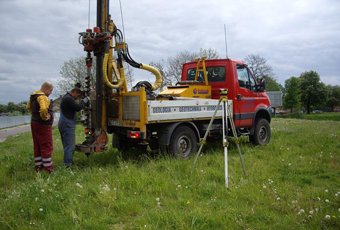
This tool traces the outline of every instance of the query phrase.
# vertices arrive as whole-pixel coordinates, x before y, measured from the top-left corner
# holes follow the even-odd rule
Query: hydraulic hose
[[[112,89],[120,88],[123,87],[125,80],[125,75],[120,75],[120,77],[117,84],[112,84],[109,80],[107,74],[107,70],[109,55],[109,53],[105,53],[104,56],[102,69],[103,71],[103,79],[106,86]],[[113,62],[111,67],[116,73]]]
[[[156,80],[154,84],[152,85],[152,89],[153,91],[159,88],[161,85],[163,81],[162,75],[161,74],[159,70],[151,66],[144,64],[140,64],[140,68],[148,71],[154,74],[156,78]]]

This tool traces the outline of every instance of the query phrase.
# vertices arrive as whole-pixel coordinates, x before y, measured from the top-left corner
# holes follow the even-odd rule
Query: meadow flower
[[[43,189],[41,189],[41,191],[43,194],[45,190]]]
[[[39,211],[42,212],[43,210],[43,208],[39,208]]]
[[[325,192],[328,193],[328,189],[325,189]]]
[[[310,209],[309,214],[313,214],[314,212],[315,211],[311,210]]]
[[[298,213],[298,215],[300,215],[304,213],[305,213],[304,209],[300,209]]]
[[[110,187],[106,184],[104,184],[104,183],[100,185],[101,193],[106,192],[107,192],[111,191]]]
[[[280,197],[276,197],[278,198],[275,200],[280,201]]]
[[[79,183],[77,181],[76,185],[77,187],[82,188],[84,187]]]
[[[329,203],[329,200],[327,199],[324,200],[326,201],[324,202]]]
[[[332,217],[329,215],[325,215],[325,219],[330,219]]]
[[[160,207],[161,204],[160,199],[158,196],[156,199],[157,203],[157,207]]]

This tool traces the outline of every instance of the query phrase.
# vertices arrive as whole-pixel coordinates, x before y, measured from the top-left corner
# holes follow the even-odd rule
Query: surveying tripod
[[[200,142],[200,146],[195,158],[193,165],[193,168],[195,165],[197,160],[201,153],[203,147],[206,142],[207,137],[209,133],[213,122],[215,118],[221,104],[222,102],[222,116],[223,138],[223,142],[225,162],[225,183],[227,188],[229,187],[228,170],[228,147],[229,143],[227,138],[228,134],[228,120],[229,118],[230,126],[237,146],[243,172],[244,176],[246,176],[246,172],[244,162],[239,143],[240,142],[238,137],[237,134],[233,118],[233,114],[231,113],[230,106],[228,102],[228,96],[227,98],[228,90],[226,89],[221,89],[220,92],[220,96],[217,107],[216,108],[214,112],[207,129],[203,138]]]

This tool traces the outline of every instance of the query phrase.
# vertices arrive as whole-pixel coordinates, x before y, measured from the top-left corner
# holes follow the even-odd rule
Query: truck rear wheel
[[[129,146],[128,139],[124,137],[121,135],[117,134],[113,134],[112,137],[112,147],[116,148],[120,151],[125,151],[129,149]]]
[[[255,145],[264,145],[268,144],[270,140],[271,132],[269,122],[265,119],[262,118],[257,121],[255,125],[255,129],[254,134],[249,136],[250,141]]]
[[[197,139],[195,134],[193,130],[190,128],[186,126],[181,126],[177,128],[176,128],[171,137],[169,148],[170,152],[171,153],[181,158],[187,158],[192,154],[197,152]]]

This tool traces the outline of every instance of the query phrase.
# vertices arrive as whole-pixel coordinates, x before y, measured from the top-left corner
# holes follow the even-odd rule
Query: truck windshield
[[[222,82],[226,80],[226,74],[225,67],[221,66],[216,66],[212,67],[206,67],[206,69],[209,83],[210,82]],[[187,80],[195,80],[196,68],[190,68],[192,69],[188,69],[187,76]],[[204,81],[204,78],[203,71],[199,71],[198,76],[198,81]]]

